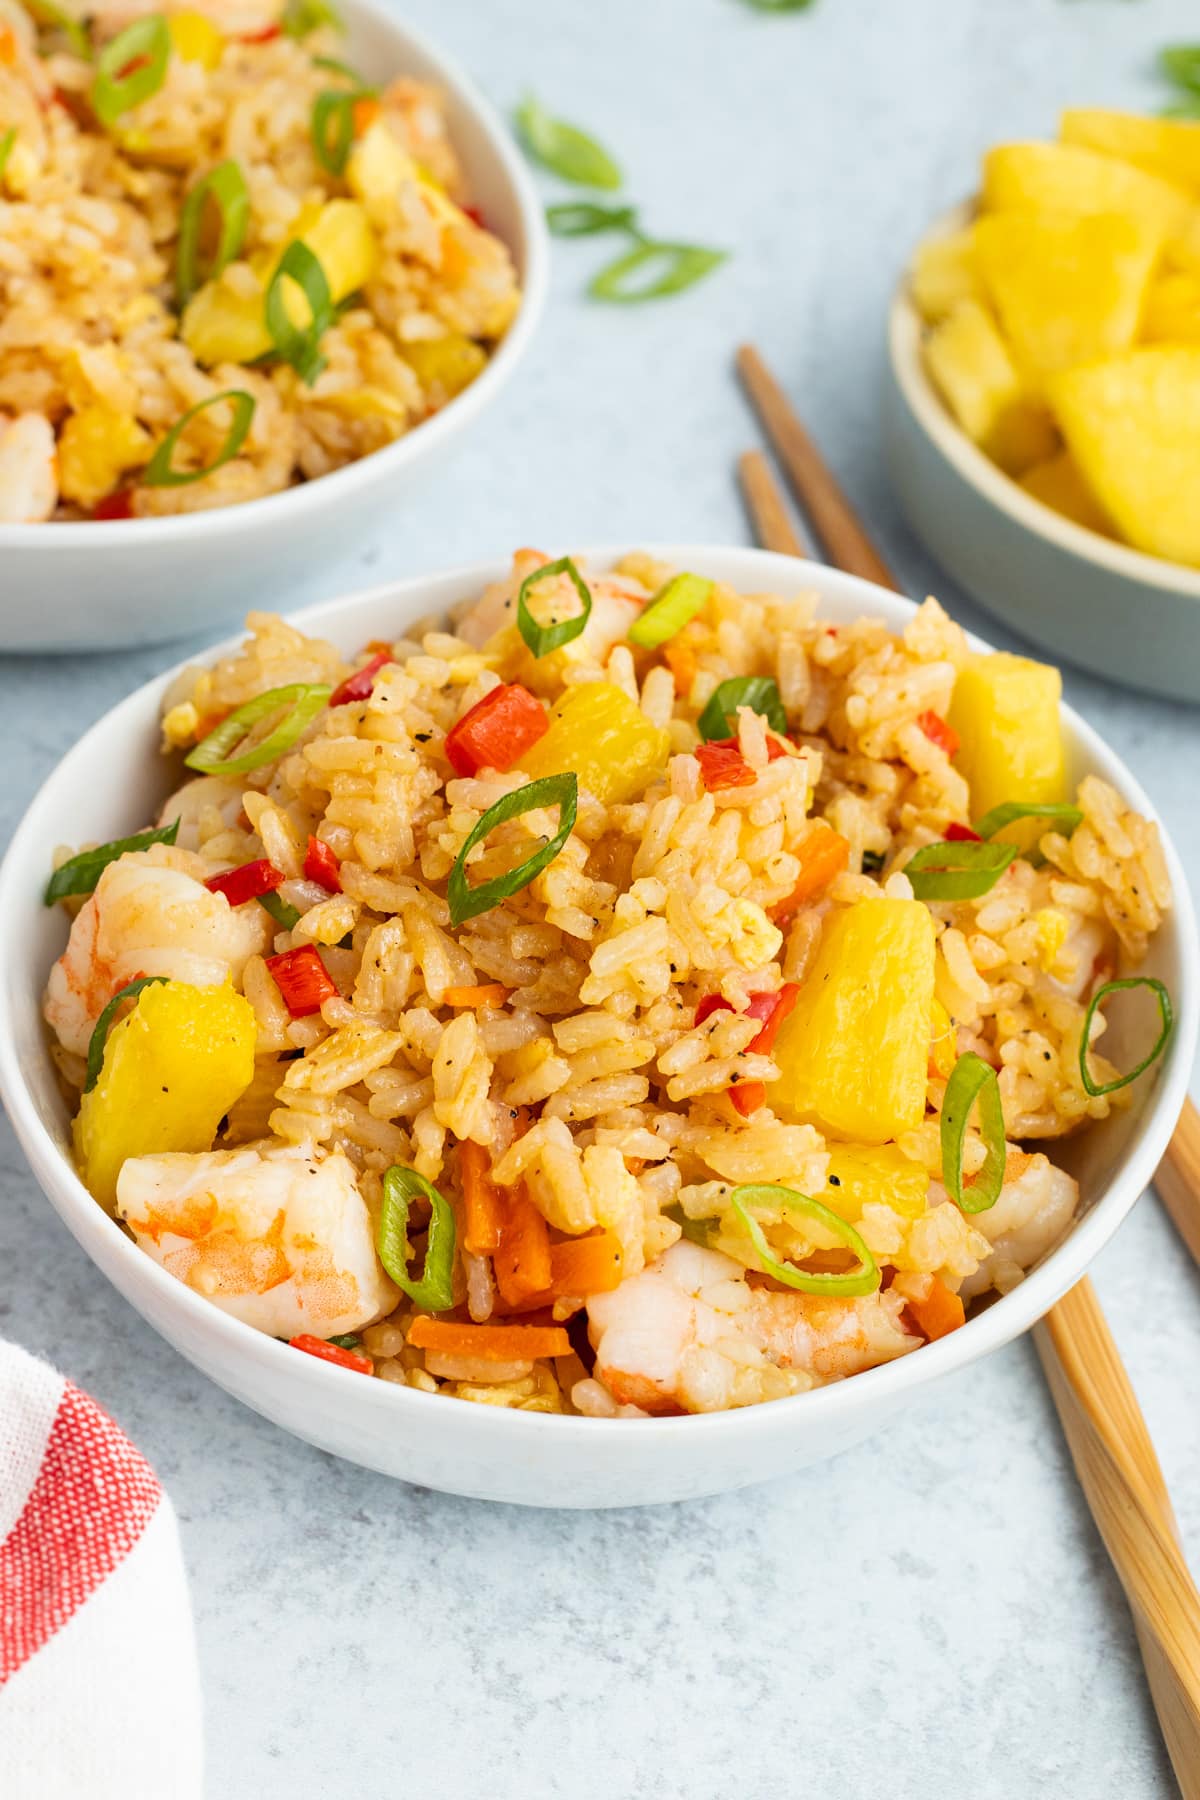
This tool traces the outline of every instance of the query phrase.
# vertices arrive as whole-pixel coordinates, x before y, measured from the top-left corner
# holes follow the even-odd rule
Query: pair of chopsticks
[[[1129,1602],[1154,1705],[1184,1800],[1200,1800],[1200,1600],[1182,1551],[1170,1498],[1141,1410],[1089,1278],[1084,1277],[1035,1328],[1035,1343],[1084,1494]],[[900,586],[870,540],[864,526],[758,352],[746,345],[737,354],[737,370],[792,490],[830,564],[895,590]],[[1154,1181],[1183,1239],[1200,1263],[1200,1117],[1189,1099]],[[741,459],[739,471],[746,504],[762,546],[796,556],[807,555],[765,454],[751,449]]]

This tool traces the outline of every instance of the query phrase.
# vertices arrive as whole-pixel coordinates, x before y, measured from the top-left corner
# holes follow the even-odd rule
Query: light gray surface
[[[1074,1484],[1030,1346],[1018,1345],[933,1392],[868,1446],[793,1481],[693,1506],[606,1516],[536,1514],[444,1499],[341,1466],[259,1421],[192,1372],[102,1284],[34,1188],[6,1125],[0,1138],[0,1330],[57,1361],[110,1408],[155,1463],[180,1510],[199,1623],[215,1800],[342,1800],[345,1795],[545,1797],[896,1796],[1139,1800],[1172,1791],[1122,1599]],[[752,335],[775,363],[914,594],[936,587],[966,623],[999,636],[946,588],[903,533],[883,487],[876,416],[884,303],[897,266],[926,219],[970,186],[973,158],[992,139],[1046,130],[1061,102],[1155,103],[1151,50],[1196,29],[1188,0],[820,0],[811,16],[761,16],[730,0],[441,0],[409,0],[407,11],[470,65],[499,104],[527,87],[612,140],[653,230],[730,244],[736,260],[701,290],[655,309],[603,310],[580,301],[585,275],[607,255],[602,241],[561,246],[550,317],[524,374],[434,488],[398,500],[384,549],[336,556],[295,600],[531,543],[745,537],[730,466],[754,434],[728,368],[736,341]],[[1096,1266],[1097,1284],[1148,1416],[1190,1545],[1200,1549],[1199,1280],[1150,1197]],[[168,658],[155,655],[0,664],[0,734],[11,775],[0,805],[4,827],[81,728]],[[1194,882],[1198,715],[1067,673],[1067,692],[1145,782],[1172,826]]]

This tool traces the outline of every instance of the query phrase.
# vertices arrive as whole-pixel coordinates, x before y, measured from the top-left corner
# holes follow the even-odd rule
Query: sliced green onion
[[[1065,835],[1071,835],[1082,822],[1084,814],[1078,807],[1057,803],[1037,803],[1015,801],[996,806],[973,826],[981,838],[990,839],[1011,824],[1022,819],[1044,819],[1058,822]]]
[[[340,177],[344,172],[355,134],[354,109],[359,100],[374,98],[374,90],[362,87],[349,90],[323,90],[314,101],[311,118],[310,132],[317,160],[328,173]]]
[[[157,446],[141,477],[142,485],[149,487],[180,487],[206,478],[237,455],[246,439],[257,406],[254,398],[247,391],[231,389],[210,396],[189,409],[176,423]],[[233,413],[226,437],[217,453],[209,463],[196,470],[176,470],[172,465],[172,458],[181,436],[189,424],[197,415],[220,402],[228,402]]]
[[[536,659],[546,655],[581,635],[587,624],[592,608],[592,596],[576,565],[569,556],[538,568],[522,582],[518,597],[517,623],[522,638]],[[560,620],[553,620],[547,625],[539,624],[529,609],[528,597],[540,583],[566,574],[583,604],[581,612]]]
[[[628,639],[639,647],[653,649],[672,638],[706,605],[715,585],[711,580],[689,573],[682,573],[672,578],[647,605],[628,631]]]
[[[349,1350],[358,1349],[362,1343],[361,1337],[354,1333],[335,1335],[326,1341],[339,1348]]]
[[[1007,1157],[1004,1120],[996,1071],[973,1051],[958,1058],[947,1084],[942,1105],[940,1128],[943,1185],[964,1214],[972,1215],[991,1209],[1001,1194]],[[971,1111],[977,1100],[979,1105],[980,1125],[987,1151],[983,1167],[970,1185],[963,1185],[963,1152]]]
[[[447,895],[452,926],[457,927],[470,918],[486,912],[523,889],[560,853],[576,821],[579,782],[574,771],[541,778],[512,792],[486,810],[468,836],[450,874]],[[470,852],[499,825],[529,811],[556,805],[560,808],[559,829],[524,862],[495,879],[471,888],[467,878],[466,860]]]
[[[362,79],[358,72],[350,65],[341,59],[325,56],[317,56],[312,59],[313,66],[340,75],[359,86],[363,86]]]
[[[306,244],[298,239],[289,244],[272,275],[265,297],[265,322],[278,356],[296,369],[302,380],[310,387],[327,363],[319,348],[321,336],[334,323],[336,314],[329,285],[320,261]],[[308,303],[311,316],[307,328],[293,325],[286,308],[283,284],[288,278],[300,287]]]
[[[1085,1016],[1080,1043],[1079,1063],[1082,1085],[1090,1097],[1102,1097],[1131,1084],[1162,1054],[1172,1033],[1174,1022],[1173,1008],[1168,990],[1162,981],[1151,977],[1140,976],[1112,980],[1102,985],[1092,997]],[[1140,987],[1148,988],[1157,998],[1160,1017],[1160,1031],[1150,1051],[1132,1071],[1106,1084],[1098,1085],[1093,1081],[1087,1065],[1091,1025],[1095,1014],[1104,999],[1112,993]]]
[[[704,1247],[711,1247],[718,1228],[718,1222],[714,1219],[691,1219],[678,1203],[673,1203],[664,1209],[665,1215],[680,1225],[683,1237]]]
[[[766,718],[769,725],[778,733],[786,733],[787,719],[776,680],[764,677],[740,677],[723,680],[711,695],[698,720],[700,735],[706,741],[725,739],[738,734],[737,708],[747,707]]]
[[[277,892],[273,891],[256,896],[261,906],[283,930],[293,930],[302,915],[299,910],[282,899]]]
[[[979,897],[990,892],[1020,852],[1017,844],[967,841],[938,841],[918,849],[902,871],[909,877],[915,899],[927,901],[955,901]]]
[[[63,863],[54,871],[44,891],[43,902],[48,907],[68,896],[89,894],[93,892],[105,867],[125,854],[142,850],[159,843],[171,845],[175,844],[181,820],[177,819],[168,826],[150,830],[83,851]]]
[[[185,765],[206,774],[235,775],[247,773],[273,761],[292,746],[327,704],[332,689],[326,684],[296,683],[269,690],[237,707],[187,755]],[[239,755],[231,754],[257,722],[286,708],[285,714],[264,739]]]
[[[181,210],[177,245],[175,280],[177,303],[181,310],[205,281],[215,278],[238,255],[244,240],[250,207],[249,192],[239,164],[234,159],[227,159],[217,165],[188,191]],[[219,241],[210,265],[202,274],[199,267],[199,244],[206,203],[211,198],[219,213]]]
[[[614,303],[638,303],[680,293],[699,282],[728,258],[728,252],[695,245],[644,240],[595,275],[588,290],[593,298]],[[639,281],[632,279],[644,272],[647,277]],[[659,265],[659,273],[654,273],[655,265]]]
[[[609,190],[620,188],[623,178],[619,166],[598,141],[578,128],[547,113],[536,99],[529,95],[516,112],[516,123],[528,151],[542,164],[569,182]]]
[[[585,236],[615,230],[635,230],[637,214],[633,206],[605,207],[586,202],[567,202],[546,207],[546,217],[551,233],[561,237]]]
[[[377,1242],[380,1259],[391,1280],[418,1306],[430,1312],[446,1311],[453,1305],[453,1270],[456,1242],[454,1215],[450,1203],[429,1181],[413,1170],[395,1164],[385,1173]],[[411,1199],[424,1196],[432,1207],[422,1279],[414,1280],[408,1275],[409,1247],[407,1231]]]
[[[797,12],[809,9],[814,0],[743,0],[745,4],[758,11],[770,13],[782,13]]]
[[[17,134],[15,126],[9,128],[0,138],[0,179],[2,179],[11,151],[15,143]]]
[[[94,1088],[101,1074],[108,1034],[115,1014],[122,1002],[137,995],[150,985],[165,984],[169,978],[161,975],[139,977],[122,987],[110,1000],[99,1015],[89,1042],[86,1065],[86,1076],[82,1092],[87,1093]]]
[[[163,14],[151,14],[130,25],[102,49],[96,59],[96,73],[91,90],[91,105],[102,125],[110,128],[127,111],[149,99],[163,85],[172,44],[167,21]]]
[[[92,46],[86,26],[82,21],[51,0],[23,0],[26,8],[36,22],[46,28],[60,30],[67,38],[76,54],[83,60],[90,61],[92,57]]]
[[[343,34],[345,30],[345,24],[340,14],[330,0],[287,0],[281,23],[285,34],[296,39],[302,39],[321,27],[328,26]]]
[[[1159,116],[1169,119],[1192,121],[1200,119],[1200,92],[1187,92],[1184,97],[1160,109]]]
[[[1164,74],[1172,83],[1200,97],[1200,44],[1186,44],[1164,47],[1159,54],[1159,63]]]
[[[752,1183],[733,1188],[728,1203],[752,1242],[762,1272],[791,1288],[813,1294],[852,1297],[868,1295],[879,1289],[881,1279],[878,1265],[860,1234],[845,1220],[818,1201],[802,1193],[776,1184]],[[859,1268],[843,1274],[807,1272],[773,1255],[761,1226],[748,1209],[752,1205],[779,1207],[806,1215],[830,1231],[858,1260]]]

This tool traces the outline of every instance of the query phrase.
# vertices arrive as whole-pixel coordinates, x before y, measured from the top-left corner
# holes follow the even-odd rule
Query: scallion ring
[[[326,275],[318,257],[303,241],[296,239],[288,245],[270,280],[265,297],[265,322],[278,356],[294,367],[304,382],[310,387],[326,364],[319,347],[324,332],[334,323],[336,312]],[[301,288],[311,315],[308,325],[302,328],[293,324],[287,309],[284,282],[289,279]]]
[[[853,1298],[876,1292],[881,1282],[879,1267],[866,1244],[854,1227],[820,1202],[795,1190],[769,1183],[749,1183],[734,1188],[728,1196],[729,1207],[751,1240],[761,1271],[790,1288],[812,1294]],[[749,1210],[750,1205],[769,1206],[803,1214],[827,1229],[857,1258],[860,1267],[846,1273],[819,1273],[805,1271],[773,1255],[761,1226]]]
[[[374,98],[374,90],[362,87],[352,89],[324,90],[314,100],[311,118],[310,133],[317,160],[328,173],[339,177],[344,173],[355,134],[354,111],[359,101]]]
[[[1171,82],[1191,95],[1200,95],[1200,44],[1184,44],[1165,47],[1159,52],[1159,63],[1163,73]]]
[[[1173,1008],[1168,989],[1162,981],[1154,977],[1139,976],[1116,979],[1103,984],[1092,997],[1086,1012],[1080,1042],[1079,1065],[1082,1084],[1089,1097],[1102,1097],[1121,1089],[1135,1081],[1164,1051],[1174,1026]],[[1088,1068],[1089,1041],[1092,1021],[1103,1000],[1112,993],[1141,987],[1149,989],[1157,998],[1160,1017],[1160,1031],[1150,1051],[1132,1071],[1106,1084],[1098,1085],[1093,1081]]]
[[[143,485],[149,487],[178,487],[191,484],[208,477],[238,454],[247,437],[256,407],[255,399],[244,390],[230,389],[210,396],[189,409],[176,423],[157,446],[141,477]],[[177,470],[172,465],[173,456],[182,434],[194,417],[221,402],[229,402],[232,415],[229,429],[219,450],[210,462],[196,470]]]
[[[972,1215],[991,1209],[1001,1194],[1007,1157],[1003,1112],[996,1071],[974,1052],[967,1052],[957,1060],[946,1087],[941,1110],[940,1127],[943,1185],[964,1214]],[[963,1183],[963,1154],[970,1114],[977,1100],[979,1105],[980,1125],[986,1148],[984,1165],[969,1187]]]
[[[974,824],[974,829],[982,839],[990,839],[1014,822],[1025,819],[1044,819],[1058,823],[1060,829],[1069,837],[1082,822],[1084,814],[1078,807],[1057,803],[1039,803],[1015,801],[1001,804],[993,808]]]
[[[468,836],[450,874],[447,893],[451,924],[456,928],[470,918],[490,910],[526,887],[560,853],[575,823],[578,799],[578,779],[574,771],[541,778],[508,794],[484,812]],[[531,810],[558,805],[561,815],[558,830],[525,861],[495,879],[471,888],[465,866],[470,853],[494,828]]]
[[[187,755],[185,765],[204,773],[230,776],[248,773],[272,761],[291,748],[327,704],[332,690],[327,684],[296,683],[269,690],[236,708]],[[285,710],[284,715],[264,739],[240,754],[231,754],[257,722]]]
[[[361,76],[353,67],[341,59],[325,56],[317,56],[312,58],[313,66],[341,76],[360,87],[364,86]]]
[[[714,585],[711,580],[689,573],[682,573],[673,577],[647,605],[628,631],[628,640],[642,648],[653,649],[675,636],[707,603]]]
[[[453,1304],[453,1273],[456,1239],[454,1216],[449,1202],[429,1181],[413,1170],[395,1164],[385,1173],[377,1242],[380,1260],[390,1278],[417,1306],[432,1313],[448,1310]],[[411,1200],[420,1196],[427,1200],[432,1208],[422,1278],[414,1281],[408,1274],[409,1248],[407,1231]]]
[[[25,0],[26,7],[36,22],[46,28],[59,30],[66,36],[75,54],[85,61],[90,61],[92,57],[92,44],[85,24],[57,4],[55,0]]]
[[[339,1348],[349,1350],[359,1349],[363,1343],[359,1334],[351,1333],[335,1335],[326,1341]]]
[[[281,898],[277,892],[273,891],[255,896],[260,904],[282,930],[291,931],[299,921],[301,914],[299,910]]]
[[[122,987],[110,1000],[99,1015],[89,1042],[86,1064],[86,1075],[83,1090],[85,1094],[94,1088],[101,1074],[108,1035],[115,1013],[124,1001],[137,995],[151,985],[167,983],[168,977],[161,975],[141,976]]]
[[[522,582],[518,595],[517,624],[522,638],[534,657],[541,658],[581,635],[587,624],[592,608],[592,594],[572,558],[564,557],[536,570]],[[574,587],[583,607],[579,613],[541,625],[533,616],[529,607],[529,596],[539,584],[566,574]]]
[[[0,136],[0,180],[2,180],[6,166],[17,136],[16,126],[10,128]]]
[[[620,188],[623,178],[620,168],[606,150],[592,137],[575,126],[551,116],[534,97],[528,96],[516,112],[516,123],[528,151],[541,163],[565,180],[576,184],[610,190]]]
[[[244,241],[250,208],[249,192],[239,164],[234,159],[227,159],[217,165],[189,190],[181,209],[176,254],[175,280],[177,304],[182,310],[200,286],[219,275],[226,266],[237,257]],[[217,244],[210,265],[203,273],[200,269],[199,246],[206,204],[211,199],[220,217]]]
[[[909,878],[915,899],[926,901],[956,901],[980,897],[990,892],[1020,852],[1017,844],[968,841],[937,841],[919,849],[905,865],[903,871]]]
[[[605,207],[586,202],[564,202],[546,207],[546,218],[551,234],[563,237],[577,237],[617,230],[635,231],[637,216],[633,206]]]
[[[104,869],[111,863],[127,853],[144,850],[155,844],[174,845],[181,822],[179,817],[168,826],[143,832],[124,839],[115,840],[82,852],[62,863],[52,874],[43,894],[43,903],[48,907],[68,896],[89,894],[93,892]]]
[[[165,78],[171,45],[168,23],[165,15],[156,13],[137,20],[106,45],[96,58],[96,72],[90,95],[93,110],[102,124],[110,129],[125,112],[141,104],[158,91]]]
[[[283,31],[287,36],[300,40],[326,25],[344,35],[345,25],[340,14],[330,0],[287,0],[281,21]]]
[[[706,741],[722,740],[736,735],[738,727],[737,712],[740,707],[747,707],[766,718],[768,724],[779,734],[786,732],[787,720],[777,683],[774,679],[765,677],[736,677],[721,682],[710,697],[698,720],[700,736]]]
[[[680,293],[699,282],[727,259],[729,252],[688,244],[643,240],[606,267],[593,278],[588,290],[593,298],[611,303],[634,304]],[[649,277],[639,281],[635,278],[644,272]]]

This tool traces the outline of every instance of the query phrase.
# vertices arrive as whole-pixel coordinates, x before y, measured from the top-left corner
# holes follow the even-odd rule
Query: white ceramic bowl
[[[1170,985],[1179,1020],[1167,1057],[1137,1088],[1137,1107],[1056,1151],[1082,1182],[1085,1208],[1064,1242],[1016,1289],[952,1335],[885,1367],[798,1397],[726,1414],[627,1422],[527,1414],[449,1401],[330,1368],[236,1322],[170,1276],[126,1238],[84,1189],[70,1162],[68,1118],[55,1081],[38,1006],[48,967],[65,942],[64,919],[39,903],[55,846],[122,835],[145,824],[169,791],[170,774],[158,755],[161,677],[142,688],[97,724],[65,758],[33,802],[0,869],[0,915],[6,922],[6,952],[0,984],[0,1089],[24,1149],[46,1194],[93,1261],[165,1338],[227,1390],[299,1436],[352,1461],[431,1487],[477,1497],[544,1506],[616,1506],[693,1498],[787,1473],[848,1447],[884,1423],[920,1389],[1027,1330],[1079,1277],[1148,1183],[1180,1110],[1196,1040],[1198,952],[1191,904],[1177,857],[1166,845],[1176,904],[1146,966]],[[818,565],[754,550],[665,547],[655,554],[751,591],[819,591],[826,617],[846,623],[867,612],[902,627],[913,608],[898,596]],[[387,586],[308,609],[295,622],[351,651],[372,638],[394,636],[406,622],[476,594],[504,571],[500,563]],[[1153,810],[1136,783],[1094,732],[1068,710],[1066,728],[1073,778],[1095,769],[1145,813]],[[588,559],[595,569],[611,565],[616,553],[596,551]]]
[[[473,196],[488,224],[511,248],[523,289],[522,309],[479,379],[439,413],[390,446],[324,477],[243,505],[160,519],[35,525],[0,525],[0,652],[107,650],[171,641],[191,632],[232,625],[265,593],[276,595],[339,544],[370,539],[373,522],[396,508],[409,486],[495,399],[528,348],[545,302],[549,249],[543,210],[525,165],[502,121],[466,75],[385,7],[368,0],[338,0],[348,28],[346,56],[376,83],[403,73],[433,82],[445,96],[449,127]]]
[[[1200,570],[1159,559],[1084,529],[1030,496],[986,457],[953,420],[926,373],[921,347],[924,327],[904,279],[890,307],[884,411],[884,447],[891,480],[908,521],[936,559],[980,604],[1056,657],[1122,683],[1178,699],[1200,701]],[[936,238],[964,225],[972,209],[962,206],[936,223],[928,235]]]

